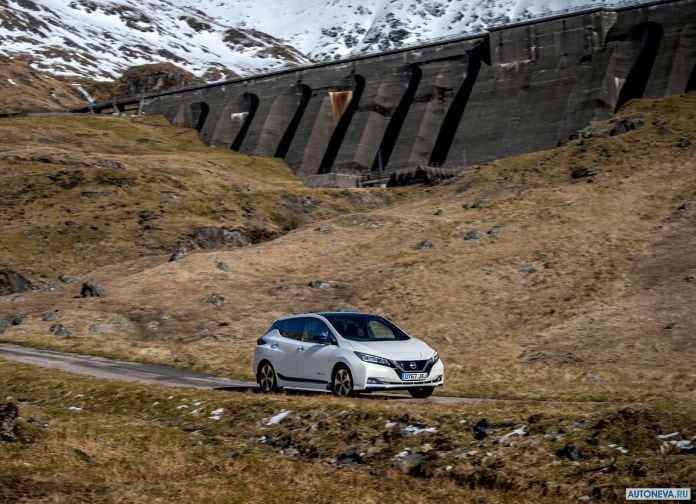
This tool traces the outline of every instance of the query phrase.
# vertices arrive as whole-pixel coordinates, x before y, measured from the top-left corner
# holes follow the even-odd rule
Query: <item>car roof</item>
[[[291,314],[280,317],[275,320],[285,320],[294,318],[305,317],[323,317],[335,315],[353,315],[372,316],[372,314],[364,312],[357,312],[338,311],[334,312],[314,312],[295,314]]]

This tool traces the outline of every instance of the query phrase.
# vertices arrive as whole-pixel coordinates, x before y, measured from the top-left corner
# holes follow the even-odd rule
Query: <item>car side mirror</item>
[[[328,335],[318,334],[312,336],[314,342],[320,344],[326,345],[330,343],[330,339]]]

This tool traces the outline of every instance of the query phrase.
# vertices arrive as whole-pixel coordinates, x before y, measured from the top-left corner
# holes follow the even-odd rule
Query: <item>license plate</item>
[[[426,379],[428,375],[427,373],[403,373],[402,376],[402,380],[405,381],[418,381]]]

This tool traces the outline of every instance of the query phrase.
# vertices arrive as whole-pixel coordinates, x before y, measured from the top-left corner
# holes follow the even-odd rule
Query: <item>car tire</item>
[[[277,383],[276,373],[272,365],[269,361],[264,361],[259,365],[259,369],[257,375],[257,382],[262,393],[278,392],[280,388]]]
[[[350,397],[355,395],[353,379],[349,369],[345,365],[340,365],[335,368],[332,378],[332,391],[336,396],[343,397]]]
[[[426,398],[432,395],[434,391],[434,387],[418,387],[416,388],[412,388],[408,389],[409,394],[414,398]]]

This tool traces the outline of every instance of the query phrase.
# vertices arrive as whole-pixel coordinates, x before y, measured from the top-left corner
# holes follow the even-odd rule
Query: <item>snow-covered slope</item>
[[[21,52],[31,54],[33,68],[97,79],[113,78],[126,67],[147,63],[168,61],[209,80],[217,80],[237,74],[246,75],[293,65],[391,49],[444,36],[455,36],[520,19],[541,16],[570,9],[642,2],[634,0],[262,0],[0,0],[0,56]]]
[[[0,0],[0,54],[30,53],[32,67],[61,75],[77,75],[98,80],[113,78],[126,67],[147,63],[169,61],[211,81],[238,74],[255,73],[292,64],[307,63],[306,58],[295,50],[267,34],[252,29],[241,29],[212,19],[201,12],[163,0]]]
[[[196,8],[223,23],[244,27],[252,27],[284,40],[315,60],[322,60],[343,57],[347,55],[388,50],[409,44],[445,36],[455,36],[463,33],[479,31],[493,25],[505,24],[513,20],[535,17],[575,8],[642,3],[634,0],[272,0],[272,13],[267,4],[258,0],[172,0],[176,5]]]

